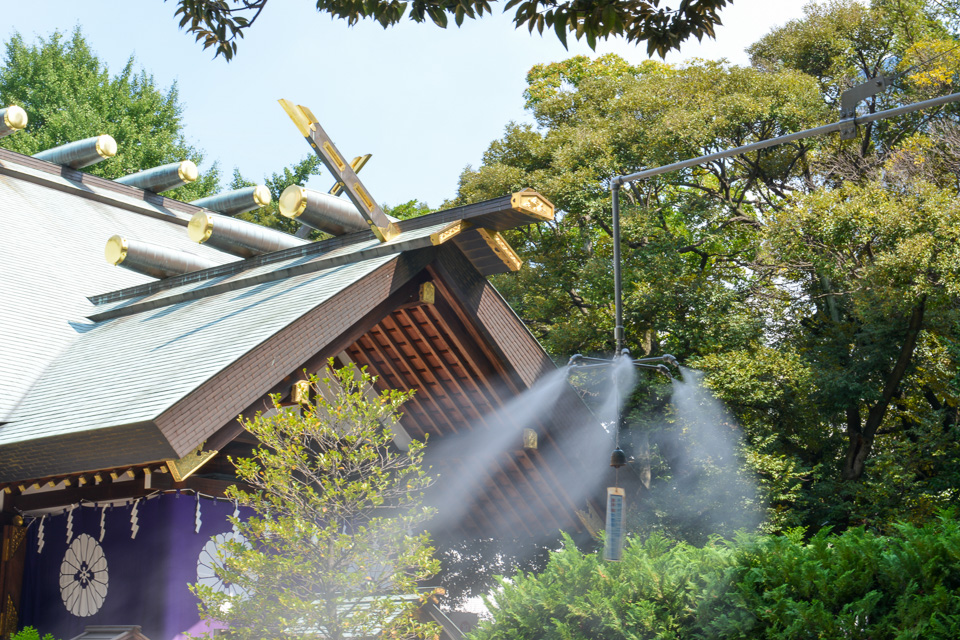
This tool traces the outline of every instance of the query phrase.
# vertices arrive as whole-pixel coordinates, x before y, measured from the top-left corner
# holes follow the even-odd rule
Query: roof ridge
[[[93,304],[97,305],[150,295],[175,287],[236,274],[246,270],[285,260],[322,255],[335,249],[369,241],[374,237],[370,231],[362,230],[229,263],[206,269],[171,277],[137,286],[88,297]],[[510,228],[553,218],[552,205],[549,205],[549,217],[536,210],[532,213],[517,197],[544,199],[537,192],[525,191],[477,203],[459,206],[396,222],[401,234],[447,222],[451,223],[500,214],[507,212],[511,214],[508,220],[485,220],[477,225],[497,229]]]
[[[204,209],[191,204],[123,184],[62,165],[52,163],[5,149],[0,148],[0,174],[22,179],[41,184],[85,198],[117,206],[133,212],[185,225],[193,214]],[[57,178],[88,187],[112,193],[108,194],[99,193],[73,185],[66,185]],[[124,201],[123,197],[144,202],[143,207]],[[166,216],[155,208],[170,210]],[[112,194],[121,198],[110,197]]]

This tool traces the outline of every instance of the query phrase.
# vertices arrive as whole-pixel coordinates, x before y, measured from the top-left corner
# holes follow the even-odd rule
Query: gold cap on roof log
[[[284,190],[280,197],[279,204],[280,213],[287,217],[296,219],[305,225],[335,235],[368,229],[369,225],[352,202],[332,195],[304,188],[297,185],[291,185]]]
[[[78,169],[97,163],[105,159],[115,156],[117,152],[117,146],[115,140],[109,135],[106,134],[66,144],[34,154],[33,158]]]
[[[126,241],[121,235],[115,235],[108,239],[105,249],[105,257],[107,262],[114,265],[120,265],[126,257],[128,248]]]
[[[195,213],[187,226],[188,236],[195,242],[204,243],[240,257],[249,257],[290,248],[307,244],[307,241],[276,230],[242,220],[204,211]]]
[[[135,272],[159,278],[163,278],[214,267],[216,263],[196,255],[170,248],[134,240],[129,240],[119,235],[114,235],[107,242],[105,249],[105,257],[108,263],[121,266]]]
[[[205,212],[198,212],[192,217],[187,226],[188,234],[191,240],[197,243],[204,243],[210,238],[213,232],[213,217]]]
[[[214,211],[224,215],[233,216],[268,205],[272,200],[271,192],[266,185],[257,185],[220,193],[191,201],[193,205]]]
[[[291,218],[297,218],[306,209],[307,203],[306,190],[302,187],[298,185],[289,185],[281,194],[279,201],[279,209],[282,215]]]
[[[115,139],[111,136],[107,134],[97,136],[95,147],[97,153],[104,159],[110,158],[115,156],[117,152],[117,145]]]
[[[272,200],[272,196],[269,189],[266,185],[258,185],[254,188],[253,199],[259,206],[266,206],[270,204]]]
[[[116,179],[115,182],[157,193],[176,188],[195,181],[199,176],[196,164],[189,160],[184,160],[148,169]]]
[[[179,165],[177,173],[181,180],[186,183],[191,183],[196,181],[199,177],[198,169],[194,162],[186,160],[179,163]]]
[[[0,138],[25,128],[28,123],[28,117],[26,113],[22,108],[15,105],[0,109]]]

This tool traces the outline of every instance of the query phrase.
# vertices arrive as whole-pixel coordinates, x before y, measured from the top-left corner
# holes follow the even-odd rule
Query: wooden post
[[[8,640],[12,634],[16,632],[18,627],[24,566],[25,562],[27,529],[22,520],[19,516],[13,516],[11,524],[3,524],[0,542],[0,640]]]

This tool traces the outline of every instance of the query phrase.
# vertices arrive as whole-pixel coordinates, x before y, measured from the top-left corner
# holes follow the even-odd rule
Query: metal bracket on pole
[[[291,119],[334,177],[344,185],[343,189],[366,221],[377,238],[382,242],[390,241],[400,233],[397,228],[388,218],[360,181],[354,170],[345,160],[308,108],[282,99],[279,102]]]
[[[856,107],[860,102],[889,88],[896,77],[884,76],[878,76],[851,88],[841,94],[841,112],[840,117],[842,121],[846,121],[840,129],[840,136],[842,140],[848,140],[856,137]]]
[[[372,156],[372,154],[364,154],[366,155],[356,157],[351,161],[350,165],[356,174],[362,169]],[[339,196],[343,191],[345,186],[342,181],[337,181],[328,192],[330,195]]]

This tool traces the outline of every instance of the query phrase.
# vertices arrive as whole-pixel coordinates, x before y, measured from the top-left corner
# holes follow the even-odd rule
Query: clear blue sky
[[[543,37],[514,29],[508,17],[498,13],[443,30],[430,24],[405,23],[386,30],[368,21],[351,28],[316,12],[312,0],[272,0],[240,46],[237,56],[229,64],[205,51],[176,26],[174,1],[45,0],[41,2],[5,2],[0,36],[6,41],[17,30],[30,42],[57,29],[68,32],[80,24],[90,44],[115,74],[132,54],[163,88],[176,81],[185,107],[184,121],[187,138],[206,153],[206,166],[217,160],[228,179],[235,167],[254,181],[298,160],[311,151],[276,101],[283,97],[309,107],[345,155],[374,154],[361,176],[378,201],[393,205],[415,198],[436,206],[455,194],[458,176],[466,165],[478,165],[489,143],[500,136],[509,121],[532,121],[522,107],[526,72],[535,64],[562,60],[575,54],[596,55],[613,51],[636,63],[646,58],[645,49],[617,41],[601,42],[593,54],[585,44],[573,42],[566,52],[552,33]],[[801,16],[804,0],[737,0],[721,13],[724,22],[715,41],[688,42],[680,53],[667,58],[672,63],[699,56],[747,64],[743,49],[774,26]],[[325,174],[310,185],[325,190],[332,180]]]

